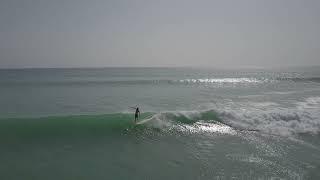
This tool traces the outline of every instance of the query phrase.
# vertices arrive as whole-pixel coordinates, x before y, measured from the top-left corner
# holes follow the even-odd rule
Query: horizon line
[[[0,70],[14,70],[33,69],[98,69],[117,68],[191,68],[210,69],[273,69],[292,68],[305,68],[320,67],[320,65],[305,65],[303,66],[294,65],[290,66],[279,66],[275,67],[271,66],[264,66],[266,67],[260,66],[248,66],[230,67],[220,66],[220,67],[196,66],[100,66],[86,66],[62,67],[9,67],[1,68],[0,66]]]

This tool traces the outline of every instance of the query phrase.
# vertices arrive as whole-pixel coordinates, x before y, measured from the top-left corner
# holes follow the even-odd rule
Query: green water
[[[202,69],[133,68],[109,68],[105,69],[56,69],[0,70],[0,160],[0,179],[139,179],[280,179],[320,179],[320,93],[319,74],[318,70],[258,71],[233,71]],[[138,105],[142,112],[140,120],[150,117],[150,121],[140,125],[134,124],[133,111],[128,107]]]
[[[185,116],[177,116],[173,114],[166,114],[166,117],[173,119],[171,127],[157,125],[157,118],[141,125],[134,125],[132,114],[112,114],[89,116],[76,116],[54,117],[27,119],[2,119],[0,131],[1,153],[2,161],[0,169],[2,179],[54,179],[172,179],[230,179],[234,178],[241,179],[268,179],[273,177],[289,179],[319,179],[318,169],[320,160],[319,152],[320,142],[306,143],[304,138],[319,139],[318,135],[302,137],[295,139],[262,133],[263,132],[232,129],[220,131],[225,125],[220,123],[218,119],[211,121],[217,117],[213,112],[205,112],[196,119],[189,119]],[[211,126],[203,130],[199,129],[195,131],[186,127],[195,125],[200,122],[210,122]],[[218,129],[213,126],[218,123]],[[145,117],[151,113],[141,115]]]

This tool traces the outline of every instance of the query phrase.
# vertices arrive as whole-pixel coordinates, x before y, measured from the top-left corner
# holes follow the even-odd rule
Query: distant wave
[[[145,79],[138,80],[140,79],[128,80],[74,80],[52,81],[12,81],[0,82],[0,85],[7,86],[20,86],[18,85],[27,86],[69,86],[82,85],[80,86],[87,85],[135,85],[140,84],[144,85],[151,84],[190,84],[219,83],[219,84],[224,83],[259,83],[264,81],[253,78],[214,78],[212,79],[180,79],[182,80],[159,79],[143,80]]]
[[[277,80],[286,81],[301,82],[315,82],[320,83],[320,77],[281,77],[277,78]]]
[[[287,77],[265,78],[241,77],[237,78],[201,78],[179,79],[138,79],[116,80],[111,80],[113,79],[107,80],[102,79],[96,80],[90,80],[86,79],[80,80],[49,80],[45,81],[45,80],[34,81],[30,80],[22,81],[0,81],[0,86],[77,86],[100,85],[135,85],[139,84],[143,85],[154,84],[248,84],[269,83],[281,81],[304,82],[315,82],[320,83],[320,77]]]
[[[186,83],[258,83],[263,81],[253,78],[214,78],[208,79],[209,78],[205,79],[189,79],[179,80],[179,82]]]

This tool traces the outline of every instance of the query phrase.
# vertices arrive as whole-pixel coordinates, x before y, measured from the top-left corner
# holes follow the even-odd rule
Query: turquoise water
[[[320,72],[319,67],[269,70],[232,70],[189,68],[112,68],[90,69],[36,69],[0,70],[0,179],[7,179],[320,179]],[[133,125],[133,110],[128,107],[138,105],[141,109],[143,118],[147,117],[151,120],[141,125]]]

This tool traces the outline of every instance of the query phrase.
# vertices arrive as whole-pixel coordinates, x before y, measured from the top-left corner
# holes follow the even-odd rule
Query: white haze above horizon
[[[134,0],[57,0],[53,1],[45,0],[1,0],[0,5],[0,68],[61,67],[108,67],[112,66],[141,67],[155,67],[164,66],[168,67],[185,66],[210,67],[275,67],[320,65],[320,1],[314,0],[220,0]]]

